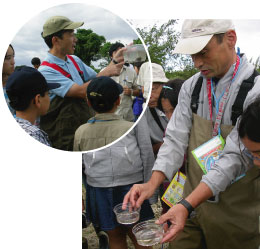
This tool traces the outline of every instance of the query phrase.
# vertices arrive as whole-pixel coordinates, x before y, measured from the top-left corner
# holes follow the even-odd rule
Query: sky
[[[38,249],[81,249],[81,190],[82,186],[81,179],[81,153],[60,151],[44,146],[26,134],[17,124],[11,115],[4,100],[3,94],[0,93],[0,108],[1,112],[0,133],[1,140],[0,147],[1,154],[0,161],[0,194],[1,198],[0,213],[0,227],[1,233],[0,248],[10,249],[17,248],[35,249],[35,244]],[[104,8],[115,14],[124,20],[137,20],[141,23],[152,23],[156,20],[160,20],[192,18],[229,18],[237,20],[242,19],[259,19],[259,6],[258,1],[249,0],[240,2],[223,0],[213,1],[204,0],[198,1],[191,0],[181,1],[168,0],[160,1],[145,1],[136,0],[126,1],[84,0],[85,3]],[[14,44],[16,51],[16,60],[18,65],[20,58],[19,53],[26,47],[35,52],[24,53],[21,57],[28,62],[27,56],[31,58],[37,54],[44,56],[47,50],[43,42],[41,46],[37,43],[42,41],[40,35],[43,19],[38,19],[38,15],[57,5],[79,2],[78,0],[46,0],[42,1],[30,0],[9,0],[0,2],[1,47],[0,57],[3,61],[7,46],[19,32],[24,25],[34,19],[33,24],[24,31],[25,36],[20,36]],[[109,34],[115,33],[120,34],[127,39],[126,34],[114,19],[107,20],[105,15],[99,15],[95,12],[84,13],[85,8],[78,10],[69,7],[67,14],[73,13],[71,19],[80,21],[89,19],[88,24],[97,23],[92,29],[109,31]],[[259,55],[259,34],[260,26],[258,21],[246,22],[241,23],[241,32],[237,30],[240,41],[238,43],[242,51],[251,54],[250,50]]]
[[[34,57],[38,57],[42,60],[45,58],[48,48],[40,35],[41,34],[43,25],[50,16],[57,15],[62,15],[67,17],[74,21],[84,21],[84,25],[79,28],[91,29],[96,33],[103,36],[112,43],[116,41],[120,41],[124,44],[128,44],[138,37],[135,28],[138,27],[142,28],[154,25],[155,23],[159,25],[168,21],[170,19],[129,19],[125,20],[111,12],[103,8],[98,7],[85,4],[71,3],[73,4],[64,4],[53,7],[43,11],[34,16],[19,29],[11,41],[16,53],[16,65],[24,65],[31,66],[31,59]],[[235,19],[234,21],[238,38],[237,45],[241,50],[241,52],[245,53],[249,59],[255,61],[260,54],[260,19],[243,20]],[[178,24],[175,28],[180,32],[183,19],[179,19]],[[95,18],[101,15],[101,19]]]
[[[84,21],[84,25],[79,28],[92,29],[96,33],[105,37],[107,41],[112,42],[121,41],[124,45],[131,43],[133,40],[138,38],[136,32],[126,21],[109,11],[99,7],[83,4],[73,3],[75,4],[65,4],[54,7],[41,12],[32,18],[26,23],[22,27],[15,35],[11,42],[15,50],[16,55],[15,60],[17,65],[24,65],[31,66],[31,59],[34,57],[39,57],[42,61],[45,57],[46,53],[49,49],[40,34],[41,34],[45,21],[50,17],[56,15],[65,16],[75,22]],[[101,17],[103,18],[96,18]]]

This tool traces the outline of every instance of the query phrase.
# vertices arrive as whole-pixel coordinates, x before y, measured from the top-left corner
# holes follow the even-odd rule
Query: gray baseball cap
[[[54,17],[50,17],[45,23],[43,27],[42,37],[44,38],[59,31],[64,30],[76,29],[80,27],[85,23],[83,22],[73,22],[69,19],[67,17],[61,16],[52,16]]]

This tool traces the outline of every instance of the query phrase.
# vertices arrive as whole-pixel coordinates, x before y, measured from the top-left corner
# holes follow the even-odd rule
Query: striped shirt
[[[20,118],[17,117],[15,118],[18,124],[31,136],[40,142],[48,146],[51,146],[51,144],[48,137],[47,133],[37,127],[38,126],[33,125],[27,120]]]

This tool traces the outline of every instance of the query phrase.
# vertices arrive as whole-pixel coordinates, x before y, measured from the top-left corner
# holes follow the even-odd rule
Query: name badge
[[[225,143],[225,142],[221,135],[214,137],[208,141],[192,151],[192,154],[198,163],[205,175],[207,173],[219,158],[223,150]]]

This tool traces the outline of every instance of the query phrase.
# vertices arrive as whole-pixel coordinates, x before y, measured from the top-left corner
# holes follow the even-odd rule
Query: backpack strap
[[[243,112],[243,105],[246,97],[248,93],[252,88],[254,85],[254,83],[255,77],[259,75],[259,74],[255,69],[253,73],[248,79],[247,79],[243,81],[240,87],[239,91],[232,107],[231,121],[233,126],[235,125],[238,118]]]
[[[43,61],[41,64],[41,65],[46,66],[48,66],[59,72],[65,76],[66,77],[72,79],[71,74],[70,74],[67,72],[62,68],[56,64],[54,63],[50,63],[46,61]]]
[[[203,77],[201,76],[200,76],[197,81],[194,89],[192,93],[191,100],[191,106],[192,112],[196,114],[197,112],[198,107],[199,103],[199,97],[203,81]]]
[[[84,76],[83,72],[80,68],[75,60],[71,55],[67,55],[67,56],[72,62],[79,73],[81,77],[83,80],[84,83]]]
[[[164,128],[163,127],[156,111],[154,108],[149,108],[152,115],[157,124],[164,133]]]

